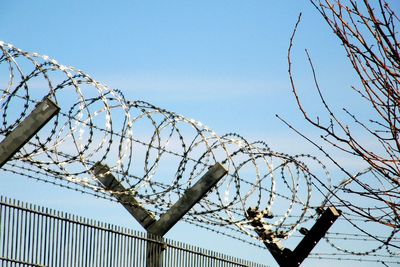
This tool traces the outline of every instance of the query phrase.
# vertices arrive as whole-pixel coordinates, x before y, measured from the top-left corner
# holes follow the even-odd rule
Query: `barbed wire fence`
[[[263,245],[245,213],[251,208],[259,210],[272,234],[282,240],[298,237],[301,230],[312,225],[326,206],[334,206],[341,209],[343,215],[335,226],[336,232],[330,232],[324,238],[332,247],[326,252],[313,253],[312,258],[398,263],[399,251],[398,228],[370,222],[360,212],[362,205],[370,205],[369,214],[374,214],[379,221],[385,215],[387,207],[373,207],[374,199],[369,203],[359,203],[346,198],[346,193],[353,185],[350,179],[333,186],[328,170],[318,158],[306,154],[290,155],[274,151],[263,141],[249,141],[235,133],[220,135],[201,123],[142,101],[126,99],[121,91],[109,88],[78,69],[64,66],[49,57],[23,51],[9,44],[0,41],[0,73],[9,74],[0,76],[1,135],[6,136],[44,99],[50,97],[60,108],[60,112],[20,151],[2,167],[3,171],[78,191],[112,201],[116,201],[111,195],[134,195],[144,207],[157,215],[164,213],[198,180],[205,171],[218,162],[224,165],[228,173],[208,195],[192,208],[182,220],[186,222],[255,246]],[[98,162],[107,164],[117,180],[125,187],[125,191],[106,190],[98,181],[93,172],[93,166]]]

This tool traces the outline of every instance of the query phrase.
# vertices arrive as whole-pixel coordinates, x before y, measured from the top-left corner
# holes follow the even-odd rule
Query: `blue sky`
[[[344,100],[343,93],[349,90],[350,85],[357,84],[343,50],[337,40],[308,1],[289,0],[283,1],[149,1],[49,1],[11,1],[5,0],[0,11],[0,39],[24,50],[48,55],[65,65],[73,66],[86,72],[97,80],[122,91],[128,99],[139,99],[195,119],[207,124],[218,133],[236,132],[251,140],[264,140],[275,150],[291,153],[318,153],[275,118],[275,114],[281,115],[309,134],[315,134],[302,119],[292,96],[287,71],[287,50],[290,37],[299,12],[303,12],[303,18],[297,36],[293,55],[295,74],[307,107],[312,112],[318,112],[320,108],[313,97],[311,74],[304,55],[304,48],[308,48],[315,62],[321,83],[329,99],[340,108],[347,105],[363,110],[362,104],[355,102],[350,93]],[[8,177],[1,177],[1,194],[99,219],[130,226],[132,220],[124,210],[117,205],[39,183],[34,183],[19,177],[10,181]],[[193,237],[186,241],[181,233],[186,226],[180,226],[178,230],[172,231],[169,237],[206,247],[210,239],[221,238],[212,234],[204,238]],[[233,251],[238,256],[250,259],[251,248],[242,249],[224,248],[229,240],[212,248],[227,253]],[[273,262],[266,251],[257,251],[256,261]],[[312,266],[315,261],[310,261],[308,266]]]

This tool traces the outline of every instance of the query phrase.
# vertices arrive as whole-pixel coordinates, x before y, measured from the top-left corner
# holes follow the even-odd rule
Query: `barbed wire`
[[[161,214],[170,208],[210,167],[219,161],[229,172],[208,195],[197,204],[185,217],[185,221],[248,243],[258,239],[245,215],[249,207],[256,209],[268,217],[265,221],[274,233],[279,233],[284,240],[296,233],[300,226],[312,225],[319,214],[317,210],[336,203],[350,220],[342,220],[344,224],[357,217],[360,206],[345,200],[339,195],[350,189],[351,180],[343,184],[333,185],[327,168],[318,158],[305,154],[293,156],[274,151],[263,141],[252,142],[235,133],[220,135],[201,123],[142,101],[125,99],[122,93],[96,81],[80,70],[62,65],[47,56],[26,52],[0,41],[0,72],[9,74],[0,76],[0,106],[1,118],[0,135],[7,136],[33,109],[43,99],[49,97],[61,108],[60,112],[1,169],[4,171],[114,201],[110,194],[133,194],[142,205],[156,214]],[[371,255],[379,251],[391,257],[398,257],[397,251],[391,248],[398,239],[398,229],[386,233],[378,227],[379,239],[369,239],[375,245],[363,254]],[[108,165],[117,180],[126,188],[125,192],[106,190],[99,183],[92,170],[97,161]],[[360,255],[361,252],[342,247],[342,241],[348,241],[348,237],[334,236],[328,234],[326,239],[334,249],[349,255]],[[351,224],[364,229],[363,221],[356,219]],[[384,216],[386,210],[377,208],[374,212]],[[363,238],[351,238],[352,242],[364,242]],[[354,232],[353,237],[365,234]],[[247,237],[253,237],[252,241],[248,241]]]

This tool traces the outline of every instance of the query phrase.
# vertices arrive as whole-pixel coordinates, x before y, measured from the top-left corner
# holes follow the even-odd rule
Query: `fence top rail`
[[[0,195],[0,207],[4,207],[17,210],[63,222],[76,224],[81,226],[99,230],[117,235],[121,235],[145,241],[162,244],[168,248],[175,249],[185,252],[187,252],[201,256],[214,259],[228,263],[233,263],[239,266],[248,266],[267,267],[267,265],[253,262],[252,261],[238,258],[214,251],[194,246],[164,238],[160,238],[135,230],[91,219],[44,207],[21,201],[3,196]]]

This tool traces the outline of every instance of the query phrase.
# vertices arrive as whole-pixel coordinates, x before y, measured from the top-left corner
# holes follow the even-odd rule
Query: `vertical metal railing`
[[[149,238],[145,233],[68,214],[6,198],[0,196],[0,266],[12,267],[29,266],[39,267],[48,266],[71,266],[122,267],[126,266],[135,267],[146,266],[147,246],[148,242],[159,243],[164,250],[163,255],[162,266],[169,267],[191,266],[208,267],[237,267],[241,266],[260,267],[266,266],[193,246],[165,239]]]

